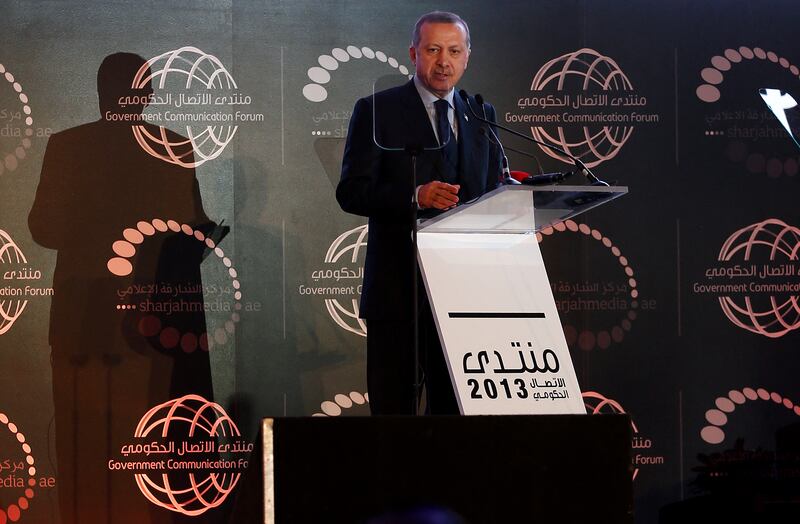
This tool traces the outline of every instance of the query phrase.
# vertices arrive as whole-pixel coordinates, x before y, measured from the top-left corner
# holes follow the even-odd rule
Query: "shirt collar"
[[[440,98],[427,89],[418,78],[415,74],[413,78],[414,83],[423,103],[427,107],[432,106]],[[453,87],[443,99],[447,100],[449,105],[454,108],[454,89]]]

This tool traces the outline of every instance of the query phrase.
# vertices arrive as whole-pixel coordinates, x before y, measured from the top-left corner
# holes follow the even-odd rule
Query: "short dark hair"
[[[144,58],[136,54],[125,52],[118,52],[105,57],[98,69],[97,78],[97,87],[101,112],[111,111],[116,113],[123,112],[131,113],[132,112],[141,113],[147,104],[129,104],[127,110],[118,105],[118,101],[121,96],[136,95],[148,95],[153,92],[152,86],[149,80],[145,85],[139,88],[132,87],[132,83],[139,70],[148,63]],[[147,79],[151,76],[148,70]]]
[[[470,32],[467,23],[458,15],[452,12],[438,11],[434,11],[421,16],[416,23],[412,35],[412,45],[415,49],[420,41],[420,35],[421,27],[426,23],[440,23],[459,24],[464,28],[466,35],[466,43],[468,48],[470,48]]]

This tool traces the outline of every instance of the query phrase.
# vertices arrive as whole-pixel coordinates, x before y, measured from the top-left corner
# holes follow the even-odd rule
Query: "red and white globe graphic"
[[[204,472],[188,469],[182,472],[182,481],[176,482],[176,473],[169,475],[164,473],[136,474],[135,479],[138,486],[147,499],[161,507],[190,516],[198,515],[223,503],[229,494],[235,487],[241,475],[232,471]],[[241,436],[238,427],[219,404],[209,401],[198,395],[187,395],[156,406],[144,415],[136,428],[135,438],[165,438],[171,434],[183,435],[188,439],[205,437],[212,440],[219,436]]]
[[[582,392],[583,401],[588,415],[617,414],[625,414],[626,412],[622,405],[615,400],[607,397],[599,392],[591,391]],[[633,420],[631,420],[632,433],[635,435],[639,433],[638,428]],[[634,468],[631,480],[635,480],[638,475],[639,468]]]
[[[27,305],[27,300],[20,300],[16,298],[10,298],[0,297],[0,335],[9,331],[14,323],[20,316]],[[4,231],[0,229],[0,267],[7,264],[12,265],[28,263],[25,256],[9,235]]]
[[[746,265],[766,263],[770,264],[791,263],[798,260],[798,249],[800,249],[800,229],[789,225],[779,219],[769,219],[735,231],[723,244],[718,257],[720,261],[742,263]],[[736,297],[726,296],[719,297],[720,306],[727,317],[736,326],[770,338],[778,338],[800,327],[800,304],[798,295],[791,292],[782,293],[762,293]]]
[[[346,263],[356,266],[363,266],[368,233],[368,225],[363,225],[344,232],[335,239],[327,252],[324,260],[326,264],[337,264]],[[363,319],[359,319],[359,297],[355,295],[348,299],[349,303],[330,298],[325,299],[326,310],[337,325],[349,332],[366,337],[366,324]]]
[[[208,91],[219,93],[238,88],[236,82],[219,59],[195,47],[186,46],[154,57],[143,64],[133,80],[132,87],[139,90],[151,84],[155,92],[169,91],[169,94],[190,93]],[[228,124],[208,125],[201,123],[197,125],[186,125],[184,132],[187,138],[176,139],[163,126],[159,126],[157,134],[153,134],[148,127],[140,125],[132,127],[135,138],[141,147],[152,156],[186,168],[193,168],[219,156],[236,133],[238,126]],[[187,110],[187,105],[175,110],[180,111]]]
[[[531,92],[563,93],[572,95],[632,91],[632,84],[614,60],[588,48],[583,48],[548,61],[537,73],[531,83]],[[562,123],[551,126],[538,126],[530,127],[533,137],[541,141],[555,145],[577,158],[590,168],[616,156],[633,131],[633,125],[609,125],[601,123],[590,123],[586,125],[566,123]],[[541,147],[545,153],[564,162],[573,163],[570,159],[549,149]]]

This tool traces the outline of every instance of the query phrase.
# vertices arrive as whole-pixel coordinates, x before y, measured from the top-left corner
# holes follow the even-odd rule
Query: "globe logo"
[[[588,48],[583,48],[548,61],[536,74],[531,85],[531,91],[542,92],[542,91],[574,94],[633,91],[632,84],[614,60]],[[560,121],[555,128],[531,127],[532,134],[535,139],[558,146],[566,152],[578,158],[588,167],[593,167],[616,156],[633,132],[633,126],[620,124],[606,125],[602,122],[590,125],[572,124],[572,118],[569,123]],[[542,146],[543,151],[552,157],[571,164],[571,159]]]
[[[7,297],[5,291],[11,292],[11,288],[0,288],[0,326],[0,335],[7,333],[26,308],[28,301]],[[27,264],[25,256],[20,249],[5,231],[0,230],[0,267],[6,264]]]
[[[133,89],[142,89],[152,83],[153,90],[178,90],[186,92],[193,90],[209,91],[237,89],[236,82],[218,58],[208,54],[195,47],[186,46],[162,54],[150,59],[139,69],[132,83]],[[146,126],[138,125],[132,127],[136,140],[145,151],[156,158],[187,168],[194,168],[219,156],[236,133],[238,126],[226,124],[194,126],[187,124],[185,130],[186,138],[172,135],[162,126],[158,126],[158,134],[154,134]],[[181,109],[199,105],[192,100],[191,105],[182,105]],[[173,99],[165,96],[165,100]]]
[[[601,414],[625,414],[626,412],[620,403],[613,399],[606,397],[600,393],[592,391],[582,392],[583,400],[588,414],[594,415]],[[638,429],[633,421],[631,423],[634,433],[638,433]]]
[[[161,474],[135,474],[135,480],[143,495],[152,503],[169,510],[191,516],[199,515],[223,503],[229,494],[235,487],[242,474],[229,471],[213,471],[201,473],[199,470],[185,469],[186,475],[182,483],[176,482],[175,475]],[[156,406],[147,412],[140,421],[135,432],[135,437],[144,439],[165,438],[169,435],[180,434],[190,438],[227,436],[241,436],[238,427],[219,404],[209,401],[198,395],[187,395]]]
[[[363,267],[363,260],[359,262],[360,255],[367,244],[368,226],[363,225],[342,233],[334,241],[327,252],[324,260],[326,264],[333,264],[345,261]],[[350,303],[343,303],[338,299],[328,298],[324,300],[328,312],[337,325],[350,332],[366,337],[366,323],[359,316],[359,302],[357,296],[348,299]]]
[[[771,338],[778,338],[800,327],[800,306],[796,292],[786,291],[780,297],[774,293],[757,293],[741,297],[722,296],[718,299],[723,312],[734,325],[752,332]],[[733,261],[754,262],[766,260],[772,263],[778,263],[798,260],[798,249],[800,249],[800,229],[789,225],[779,219],[769,219],[741,229],[733,233],[722,246],[718,259],[727,262]],[[760,285],[757,290],[765,289],[769,291],[771,285]],[[750,291],[754,289],[754,283],[750,283]]]
[[[587,414],[591,415],[606,414],[625,414],[626,412],[622,405],[615,400],[607,397],[598,392],[590,391],[582,392],[583,401],[586,408]],[[631,420],[631,426],[634,437],[640,432],[633,420]],[[634,468],[631,480],[635,480],[638,475],[639,468]]]

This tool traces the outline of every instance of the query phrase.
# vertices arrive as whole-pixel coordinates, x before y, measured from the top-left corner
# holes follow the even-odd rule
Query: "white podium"
[[[626,187],[582,186],[503,186],[485,195],[475,203],[461,206],[420,224],[418,232],[418,256],[423,277],[461,413],[467,415],[512,414],[586,414],[584,405],[535,233],[541,229],[573,217],[628,193]]]

